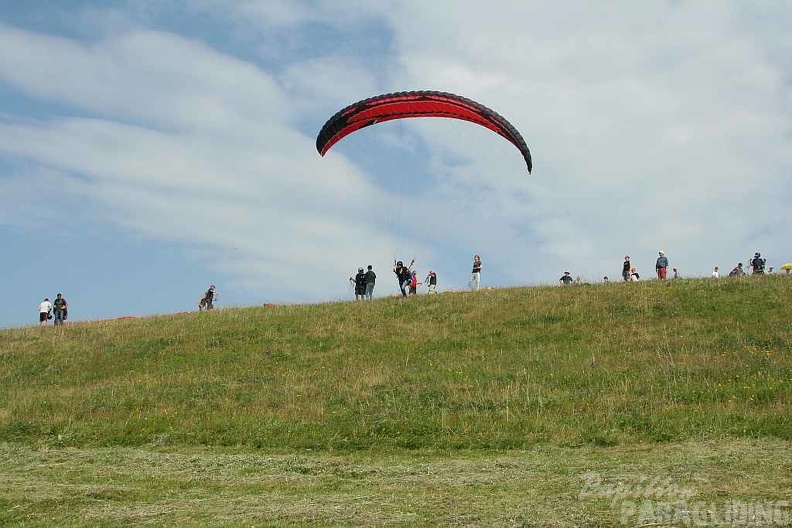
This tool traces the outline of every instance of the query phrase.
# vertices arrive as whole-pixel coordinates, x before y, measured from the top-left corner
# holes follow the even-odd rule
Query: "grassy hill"
[[[577,509],[557,496],[580,491],[572,467],[607,467],[598,459],[607,452],[617,465],[645,450],[629,467],[683,476],[682,466],[664,466],[658,461],[674,459],[673,449],[709,454],[719,463],[698,466],[703,475],[727,473],[736,452],[762,459],[756,496],[789,497],[792,430],[792,277],[769,276],[743,279],[655,281],[562,287],[521,288],[317,305],[261,307],[41,328],[0,330],[0,474],[9,479],[39,473],[52,455],[67,469],[88,458],[87,467],[129,466],[176,464],[170,457],[190,454],[198,460],[227,456],[276,457],[272,472],[294,473],[293,457],[310,457],[296,465],[324,468],[337,486],[351,478],[344,471],[357,471],[356,481],[369,491],[381,488],[382,498],[396,493],[381,476],[394,469],[386,461],[411,467],[458,462],[456,477],[465,479],[465,459],[473,472],[484,459],[516,471],[525,452],[534,452],[560,480],[541,494],[531,487],[531,498],[499,494],[500,501],[553,506],[535,513],[542,519],[567,524],[616,522],[619,513],[578,501]],[[224,500],[202,518],[188,507],[145,517],[123,516],[107,505],[149,504],[146,494],[116,495],[106,490],[97,496],[34,510],[8,490],[0,498],[10,509],[5,520],[90,525],[123,523],[203,524],[223,513],[226,525],[250,524],[256,515],[231,516]],[[466,521],[457,515],[460,504],[425,506],[417,517],[400,515],[419,499],[404,497],[401,514],[378,518],[384,524],[530,524],[528,517],[512,522],[497,503],[478,504],[474,499],[489,494],[479,485],[477,495],[453,495],[479,514]],[[259,504],[258,518],[277,524],[380,524],[370,508],[360,506],[358,516],[308,507],[276,515]],[[81,517],[85,501],[102,502],[107,516]],[[62,476],[56,465],[40,474],[42,484]],[[211,488],[228,492],[231,480]],[[295,494],[328,493],[325,487]],[[352,508],[360,497],[345,494]],[[136,489],[129,477],[121,487]]]
[[[355,449],[385,444],[399,447],[500,448],[525,447],[540,441],[564,445],[662,441],[733,436],[792,438],[792,420],[787,405],[792,399],[792,277],[765,277],[760,280],[700,280],[500,290],[353,303],[235,309],[126,321],[80,324],[69,327],[7,330],[0,333],[0,440],[63,445],[139,445],[148,443],[230,445],[325,449]]]

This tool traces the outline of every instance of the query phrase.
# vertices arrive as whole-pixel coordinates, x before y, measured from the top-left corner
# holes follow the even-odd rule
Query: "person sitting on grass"
[[[746,274],[743,268],[743,263],[739,262],[737,266],[730,271],[728,275],[730,277],[741,277],[746,275]]]

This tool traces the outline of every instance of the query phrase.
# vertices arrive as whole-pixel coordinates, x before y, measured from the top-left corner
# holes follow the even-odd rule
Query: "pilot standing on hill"
[[[363,267],[359,268],[354,278],[350,278],[350,281],[354,283],[355,297],[356,300],[364,300],[366,295],[366,274]]]
[[[480,280],[481,270],[483,266],[479,255],[475,254],[473,260],[473,266],[469,283],[470,290],[474,291],[478,291],[480,286]]]
[[[410,266],[404,266],[403,261],[397,261],[394,265],[394,272],[396,275],[399,282],[399,286],[403,297],[407,297],[409,287],[412,276],[411,268],[414,263],[414,259],[410,264]]]

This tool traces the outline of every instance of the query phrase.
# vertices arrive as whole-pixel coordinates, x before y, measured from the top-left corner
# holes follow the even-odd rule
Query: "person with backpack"
[[[752,274],[755,275],[760,275],[764,274],[765,270],[766,259],[762,258],[760,253],[756,252],[753,259],[751,260]]]
[[[366,274],[364,268],[360,267],[358,271],[354,278],[349,279],[354,283],[355,299],[358,300],[364,300],[366,295]]]
[[[395,262],[393,270],[397,277],[399,283],[399,287],[403,297],[407,296],[412,274],[411,268],[414,263],[414,259],[410,264],[410,266],[404,266],[402,261]]]
[[[68,303],[61,293],[58,293],[55,300],[53,304],[54,310],[54,326],[62,325],[67,318]]]

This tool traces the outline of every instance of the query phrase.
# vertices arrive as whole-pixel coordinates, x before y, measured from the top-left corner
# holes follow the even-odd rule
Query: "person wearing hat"
[[[405,266],[401,260],[394,263],[394,268],[393,270],[397,277],[399,283],[399,287],[403,297],[406,298],[412,276],[411,268],[414,263],[414,259],[410,262],[410,266]]]
[[[756,275],[760,275],[764,274],[766,260],[762,258],[760,253],[756,252],[753,259],[751,260],[752,274]]]
[[[364,300],[366,296],[366,274],[364,268],[359,268],[355,277],[350,279],[350,281],[354,282],[355,292],[355,300]]]
[[[569,271],[565,271],[564,273],[559,280],[559,282],[563,285],[570,285],[573,281],[573,279]]]
[[[478,291],[480,286],[480,280],[481,270],[483,266],[479,255],[475,254],[473,260],[473,266],[471,274],[471,278],[469,282],[469,286],[470,290],[474,291]]]
[[[622,272],[622,276],[624,281],[629,281],[630,279],[630,275],[631,265],[630,256],[627,254],[624,258],[623,268]]]
[[[658,279],[662,280],[666,279],[666,274],[668,266],[668,260],[665,255],[663,250],[659,250],[659,255],[656,262],[656,270]]]

